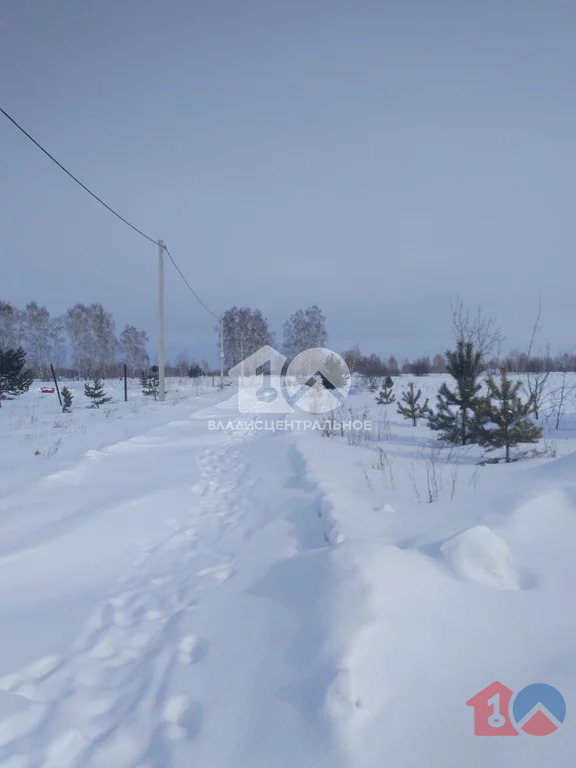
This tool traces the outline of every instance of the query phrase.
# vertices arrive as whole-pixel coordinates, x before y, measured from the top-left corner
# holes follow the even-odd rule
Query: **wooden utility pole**
[[[159,283],[158,287],[159,291],[158,298],[158,336],[158,357],[159,379],[159,401],[165,401],[165,350],[164,327],[164,257],[165,245],[163,241],[159,239],[158,243],[159,249]]]
[[[223,390],[224,384],[224,363],[223,334],[223,315],[220,318],[220,389]]]

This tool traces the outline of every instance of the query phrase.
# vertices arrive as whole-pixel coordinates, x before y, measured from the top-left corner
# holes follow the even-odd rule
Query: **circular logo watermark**
[[[330,412],[342,405],[347,396],[350,389],[351,381],[350,371],[343,358],[331,350],[324,348],[311,348],[300,353],[289,363],[284,380],[284,398],[289,405],[302,411],[316,414]]]

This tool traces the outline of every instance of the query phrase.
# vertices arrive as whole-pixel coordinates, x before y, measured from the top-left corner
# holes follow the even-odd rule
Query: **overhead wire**
[[[158,241],[148,235],[115,210],[96,194],[70,171],[47,150],[14,118],[5,110],[0,105],[0,112],[39,149],[54,163],[76,183],[85,191],[117,218],[137,233],[148,241],[156,245],[159,245]],[[218,319],[220,316],[215,313],[209,308],[192,287],[166,246],[162,245],[165,251],[176,270],[196,300],[205,310]]]

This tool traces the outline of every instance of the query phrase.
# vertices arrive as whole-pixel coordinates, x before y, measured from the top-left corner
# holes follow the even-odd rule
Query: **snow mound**
[[[445,562],[458,576],[465,580],[475,582],[498,589],[507,590],[520,590],[520,580],[515,568],[510,550],[506,542],[488,527],[483,525],[479,525],[468,529],[448,539],[441,547],[441,552]]]

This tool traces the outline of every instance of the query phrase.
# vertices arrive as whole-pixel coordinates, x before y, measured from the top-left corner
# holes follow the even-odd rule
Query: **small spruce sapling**
[[[369,375],[365,377],[367,389],[371,392],[376,392],[380,384],[381,377],[373,375]]]
[[[89,398],[91,402],[89,406],[91,408],[99,408],[100,406],[112,401],[112,397],[106,396],[104,389],[103,382],[98,378],[94,378],[92,384],[85,383],[84,388],[85,396]]]
[[[73,395],[70,389],[65,386],[62,390],[61,395],[62,393],[62,413],[71,413],[73,399]]]
[[[486,382],[488,392],[487,396],[481,401],[480,408],[483,415],[483,423],[478,434],[477,442],[488,450],[505,447],[505,462],[510,463],[510,448],[521,443],[537,443],[542,435],[542,428],[537,426],[530,420],[529,415],[535,411],[534,394],[525,403],[520,399],[519,392],[521,385],[520,381],[514,382],[509,379],[506,368],[502,367],[500,371],[499,383],[491,375]]]
[[[156,401],[159,394],[159,370],[158,366],[154,365],[147,371],[143,370],[140,377],[140,381],[143,395],[148,396],[152,396]]]
[[[431,414],[431,410],[428,404],[429,401],[427,397],[423,404],[419,403],[422,393],[421,389],[415,390],[413,382],[410,382],[407,389],[402,394],[401,402],[398,405],[397,412],[407,419],[411,419],[414,427],[417,426],[417,419],[424,418]]]
[[[385,379],[381,389],[379,393],[376,397],[377,404],[389,404],[394,403],[396,399],[393,393],[393,382],[392,378],[388,375]]]
[[[24,368],[26,361],[26,353],[22,347],[11,349],[0,349],[0,407],[2,399],[11,399],[28,391],[33,381],[33,377],[32,373]]]

